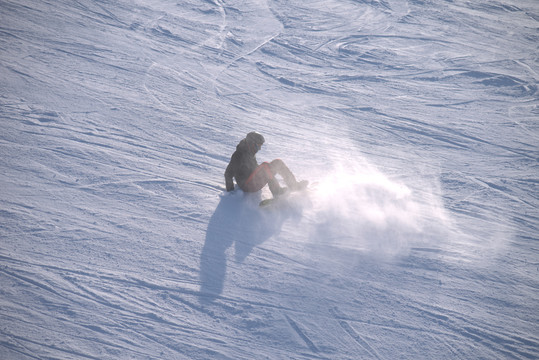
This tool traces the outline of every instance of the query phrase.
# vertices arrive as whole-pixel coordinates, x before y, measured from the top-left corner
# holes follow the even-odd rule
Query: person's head
[[[265,141],[264,137],[259,133],[255,131],[254,131],[247,134],[246,139],[250,146],[254,147],[255,151],[256,152],[260,150]]]

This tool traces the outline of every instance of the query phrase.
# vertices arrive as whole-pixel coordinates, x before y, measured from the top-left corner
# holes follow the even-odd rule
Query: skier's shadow
[[[279,211],[279,209],[259,209],[260,194],[245,194],[237,189],[235,192],[223,195],[214,213],[211,218],[207,229],[205,242],[200,259],[200,291],[199,295],[201,303],[212,303],[223,291],[227,268],[227,251],[234,243],[234,259],[237,264],[243,262],[253,249],[275,234],[279,233],[285,220],[295,214],[290,211]]]

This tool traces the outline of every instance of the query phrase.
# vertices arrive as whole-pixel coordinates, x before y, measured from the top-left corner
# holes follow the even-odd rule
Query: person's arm
[[[234,183],[233,179],[234,173],[234,166],[233,161],[234,163],[234,157],[232,157],[232,158],[226,169],[225,174],[225,179],[226,191],[230,192],[230,191],[234,190]]]

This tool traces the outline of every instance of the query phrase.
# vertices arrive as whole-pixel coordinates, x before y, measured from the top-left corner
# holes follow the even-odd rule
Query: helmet
[[[247,134],[246,139],[249,143],[253,144],[260,145],[264,144],[265,140],[263,136],[259,133],[255,131],[254,131]]]

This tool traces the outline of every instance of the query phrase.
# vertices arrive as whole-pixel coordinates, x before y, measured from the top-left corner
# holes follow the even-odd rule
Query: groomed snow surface
[[[539,359],[539,91],[539,3],[535,0],[114,0],[0,0],[0,359]],[[306,193],[296,193],[269,208],[260,209],[257,202],[270,196],[268,188],[257,194],[224,191],[224,170],[237,143],[252,129],[267,137],[258,161],[282,158],[298,177],[315,183]]]

